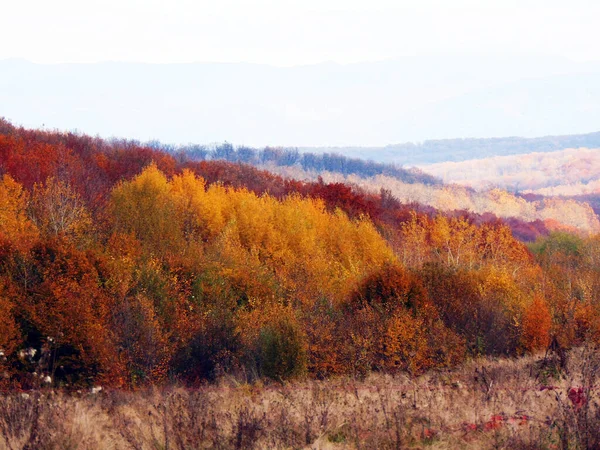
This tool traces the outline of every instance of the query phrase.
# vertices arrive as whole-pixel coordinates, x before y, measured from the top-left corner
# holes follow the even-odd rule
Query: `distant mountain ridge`
[[[568,149],[579,148],[600,148],[600,131],[585,134],[538,137],[534,138],[514,137],[488,138],[465,138],[434,140],[427,140],[421,143],[410,143],[394,144],[381,147],[308,147],[300,148],[301,151],[318,153],[323,152],[339,153],[349,157],[356,158],[371,159],[378,162],[420,166],[451,161],[456,162],[500,156],[518,155],[536,152],[551,152]]]

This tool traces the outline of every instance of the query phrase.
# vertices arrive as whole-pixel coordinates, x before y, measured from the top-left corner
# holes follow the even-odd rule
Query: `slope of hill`
[[[327,183],[348,183],[363,192],[376,196],[385,190],[401,203],[431,214],[437,210],[448,212],[464,211],[465,213],[489,217],[483,221],[496,217],[507,219],[517,234],[525,240],[532,240],[546,230],[564,226],[588,232],[594,232],[600,228],[597,216],[587,204],[577,199],[565,200],[539,197],[529,201],[500,190],[477,192],[455,185],[441,185],[438,179],[414,169],[408,170],[387,164],[370,162],[337,155],[300,154],[297,150],[269,148],[259,150],[248,147],[236,148],[229,144],[212,147],[193,145],[175,147],[152,142],[150,147],[141,147],[134,142],[113,140],[112,144],[102,140],[68,134],[64,134],[60,141],[84,141],[89,146],[118,159],[125,158],[118,170],[130,175],[134,167],[141,169],[139,157],[143,155],[142,161],[150,161],[154,153],[162,160],[166,155],[183,167],[192,167],[209,181],[217,181],[215,173],[239,187],[249,187],[259,194],[266,193],[280,197],[292,192],[329,197],[330,193],[320,187],[293,183],[295,179],[312,181],[314,186],[322,179]],[[331,198],[336,206],[341,206],[348,212],[357,213],[356,205],[365,205],[363,212],[377,218],[384,216],[374,199],[366,199],[354,204],[338,197],[340,191]],[[87,198],[107,195],[97,188],[100,180],[95,180],[95,184],[82,183],[81,188]],[[7,134],[28,135],[29,131],[15,128],[8,121],[0,121],[0,131]],[[250,171],[247,163],[284,176],[288,181],[274,179],[265,172]],[[524,227],[525,223],[543,222],[544,226]],[[41,136],[52,136],[53,141],[61,134],[37,133]],[[236,162],[236,166],[224,166],[218,161]],[[121,148],[131,148],[135,150],[127,152]],[[133,164],[128,170],[123,164]],[[401,216],[406,217],[405,211],[398,212]],[[29,187],[35,181],[28,181]],[[200,165],[191,161],[200,161]]]
[[[407,204],[414,203],[430,206],[441,211],[467,211],[477,214],[490,213],[505,219],[515,218],[529,223],[537,220],[546,221],[549,228],[554,228],[556,224],[562,224],[571,228],[593,233],[600,231],[600,222],[595,212],[587,203],[573,199],[547,198],[540,198],[529,200],[501,189],[495,189],[476,191],[468,187],[456,185],[427,185],[420,183],[409,184],[395,178],[383,175],[371,177],[363,177],[330,172],[305,171],[300,167],[282,167],[267,165],[262,168],[286,177],[310,181],[321,178],[326,182],[341,182],[357,186],[368,192],[378,192],[382,189],[388,189],[394,197]]]
[[[555,177],[584,182],[596,172],[589,162],[595,158],[595,152],[586,150],[528,154],[524,156],[511,156],[469,161],[461,163],[448,162],[422,167],[453,185],[442,185],[439,180],[415,168],[405,169],[392,164],[372,162],[336,154],[299,153],[296,149],[236,147],[228,143],[212,147],[193,145],[177,147],[154,142],[153,147],[168,151],[182,159],[189,158],[196,160],[218,160],[247,163],[292,179],[316,181],[322,178],[327,182],[348,183],[370,192],[377,193],[382,189],[388,190],[403,203],[426,205],[441,211],[466,211],[473,214],[492,214],[498,217],[526,222],[546,221],[549,228],[556,228],[560,224],[587,232],[593,232],[600,229],[600,223],[594,211],[586,203],[576,199],[556,199],[543,197],[528,200],[503,191],[522,180],[526,180],[527,186],[544,186]],[[486,188],[488,192],[474,192],[469,187]],[[575,153],[582,160],[578,165],[572,161]]]
[[[463,211],[444,213],[424,205],[404,203],[375,178],[354,186],[342,183],[306,182],[281,177],[244,164],[219,161],[193,161],[129,141],[108,141],[83,135],[22,129],[0,120],[0,352],[0,389],[35,389],[46,386],[77,390],[100,383],[111,388],[153,386],[175,382],[195,386],[227,374],[246,380],[266,379],[323,378],[333,375],[363,377],[371,372],[420,374],[432,368],[451,368],[470,355],[517,355],[546,348],[553,335],[566,347],[580,345],[599,332],[597,258],[600,241],[597,236],[556,233],[548,234],[544,223],[504,222],[492,214],[477,215]],[[448,206],[470,190],[464,189],[453,198],[447,186],[412,183],[399,188],[427,189]],[[515,238],[510,227],[528,228],[540,238],[530,247]],[[564,202],[556,205],[567,217],[566,208],[585,215],[585,205]],[[517,205],[541,214],[554,206],[545,202]],[[520,200],[494,190],[498,206]],[[401,182],[389,176],[383,183]]]
[[[456,183],[478,189],[497,187],[514,191],[520,191],[550,196],[587,194],[596,192],[600,186],[600,149],[577,148],[543,153],[535,152],[510,156],[498,156],[482,159],[475,159],[459,162],[446,162],[421,166],[426,171],[448,183]]]
[[[505,272],[517,290],[527,296],[529,288],[515,277],[518,271],[536,271],[536,263],[524,244],[513,237],[508,226],[496,219],[476,224],[471,217],[421,213],[417,205],[403,205],[386,191],[371,195],[338,183],[288,181],[248,166],[218,161],[176,160],[172,155],[127,141],[111,142],[74,134],[20,129],[0,121],[0,311],[3,327],[0,336],[0,387],[34,388],[45,382],[63,386],[85,386],[91,379],[115,386],[161,383],[172,378],[192,382],[214,378],[224,371],[274,379],[399,369],[419,372],[431,367],[446,367],[460,362],[480,331],[488,335],[488,352],[514,352],[521,343],[514,333],[493,333],[483,321],[480,329],[467,330],[450,318],[447,324],[423,284],[436,288],[438,278],[427,271],[436,264],[481,274],[481,283],[493,282],[493,271]],[[399,324],[418,333],[420,359],[390,357],[385,363],[378,355],[388,343],[406,341]],[[366,345],[359,333],[366,333],[373,340],[371,355],[364,363],[354,355]],[[354,344],[346,341],[348,329],[356,330]],[[518,311],[525,315],[530,296]]]

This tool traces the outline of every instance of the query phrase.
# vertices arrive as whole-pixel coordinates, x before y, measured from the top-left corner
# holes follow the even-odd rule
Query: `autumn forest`
[[[431,369],[453,367],[471,357],[485,355],[521,355],[547,348],[552,338],[566,349],[600,336],[600,236],[544,230],[542,225],[511,221],[513,227],[538,229],[536,241],[526,244],[514,236],[509,221],[462,212],[443,213],[425,205],[402,203],[387,190],[375,194],[347,184],[293,181],[237,162],[194,161],[127,141],[108,141],[77,134],[22,129],[2,120],[0,124],[0,374],[0,387],[26,389],[47,384],[68,389],[97,385],[130,388],[176,381],[193,386],[229,373],[247,380],[324,379],[338,374],[362,378],[371,372],[420,374]]]

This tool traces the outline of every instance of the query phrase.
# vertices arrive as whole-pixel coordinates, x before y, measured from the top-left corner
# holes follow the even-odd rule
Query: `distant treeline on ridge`
[[[380,175],[384,175],[396,178],[406,183],[421,183],[431,185],[443,184],[440,180],[415,168],[403,168],[396,165],[383,163],[357,158],[351,158],[338,153],[321,153],[302,152],[294,148],[266,147],[262,149],[258,149],[246,146],[234,146],[228,142],[214,146],[191,144],[183,146],[174,146],[157,141],[153,141],[147,144],[154,148],[167,151],[180,157],[195,160],[222,160],[250,164],[256,166],[270,165],[281,166],[298,166],[307,171],[326,171],[340,173],[344,175],[354,174],[365,178]]]

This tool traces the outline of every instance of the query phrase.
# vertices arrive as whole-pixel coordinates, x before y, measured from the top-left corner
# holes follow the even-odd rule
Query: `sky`
[[[425,54],[472,53],[531,53],[564,57],[577,61],[600,61],[600,2],[593,0],[416,0],[302,0],[298,1],[282,0],[104,0],[100,1],[62,0],[21,0],[5,2],[2,7],[3,23],[0,29],[0,59],[20,58],[39,63],[122,61],[157,63],[192,62],[247,62],[283,66],[305,65],[323,62],[351,63]]]
[[[538,136],[597,132],[600,116],[600,0],[312,0],[6,0],[0,10],[4,19],[0,31],[0,115],[26,127],[45,127],[146,140],[206,143],[227,141],[244,145],[327,146],[380,146],[392,143],[461,137]],[[97,63],[110,62],[165,64],[151,66],[135,64],[55,65],[59,63]],[[205,63],[190,66],[171,63]]]

